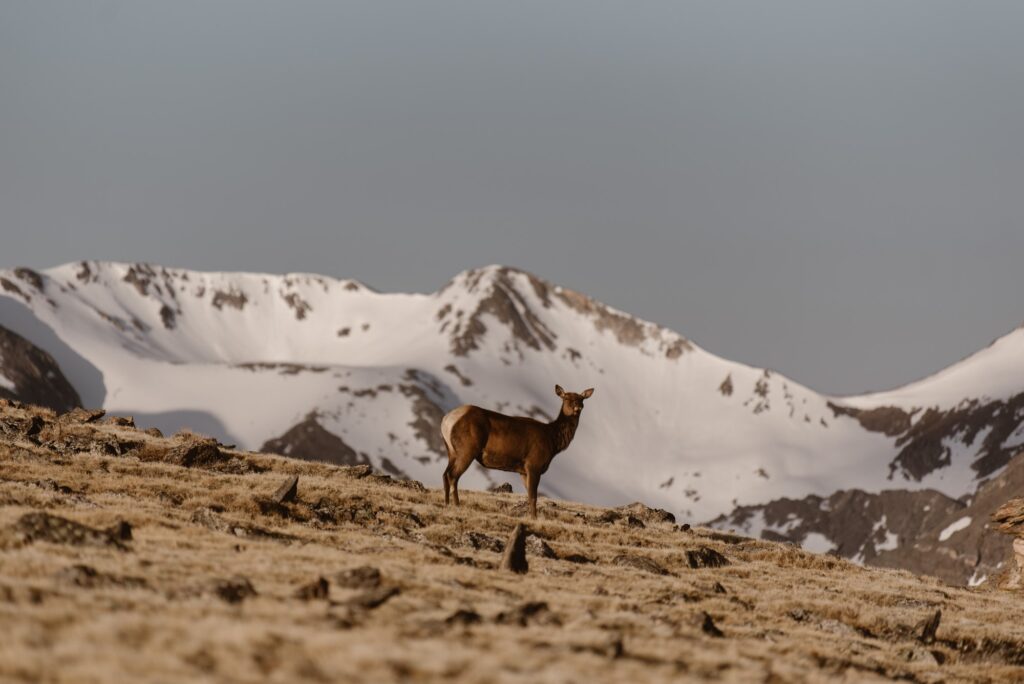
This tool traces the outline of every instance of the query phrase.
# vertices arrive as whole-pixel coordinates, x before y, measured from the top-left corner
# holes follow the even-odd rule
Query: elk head
[[[592,387],[580,393],[567,392],[559,385],[555,385],[555,394],[560,397],[563,403],[561,413],[567,416],[579,416],[583,408],[584,400],[591,397],[594,391]]]

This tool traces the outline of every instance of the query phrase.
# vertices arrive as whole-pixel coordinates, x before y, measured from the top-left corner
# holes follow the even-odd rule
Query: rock
[[[38,542],[45,542],[78,546],[101,546],[112,547],[125,552],[129,549],[108,530],[95,529],[70,520],[42,512],[31,512],[21,516],[8,531],[17,545]]]
[[[526,528],[520,523],[516,525],[505,546],[505,553],[501,563],[501,569],[511,571],[518,574],[524,574],[528,572],[528,562],[526,556],[525,544],[526,540]]]
[[[526,549],[529,554],[549,559],[556,559],[557,555],[551,547],[541,538],[537,535],[532,533],[527,535],[526,540]]]
[[[348,605],[366,610],[372,610],[382,605],[391,598],[400,593],[399,587],[379,587],[364,592],[348,601]]]
[[[645,522],[652,523],[658,523],[665,522],[675,524],[675,516],[671,513],[663,509],[651,508],[640,502],[634,502],[634,503],[614,509],[625,514],[634,516]]]
[[[561,557],[561,560],[578,564],[592,564],[596,562],[595,560],[582,554],[573,553]]]
[[[144,430],[144,434],[158,438],[163,438],[163,434],[161,430],[155,427],[151,427]]]
[[[696,550],[690,550],[686,551],[686,556],[688,564],[691,568],[711,568],[724,566],[730,564],[727,558],[720,553],[707,547],[701,547]]]
[[[626,527],[637,529],[642,529],[646,527],[643,521],[639,518],[631,514],[625,516],[623,521]]]
[[[613,564],[625,567],[630,567],[657,575],[669,575],[668,571],[651,559],[641,556],[629,554],[622,554],[615,557],[612,561]]]
[[[77,493],[70,487],[63,485],[52,479],[37,480],[34,484],[41,489],[48,491],[56,492],[62,494],[71,495]]]
[[[195,467],[206,468],[221,464],[230,458],[219,449],[216,443],[208,441],[195,442],[170,449],[161,460],[184,467],[191,468]]]
[[[299,479],[297,475],[292,475],[279,486],[271,496],[270,499],[277,503],[293,502],[297,499],[298,485]]]
[[[77,564],[68,567],[57,573],[57,579],[80,588],[97,588],[116,587],[130,589],[148,588],[147,580],[137,577],[121,576],[98,572],[94,567],[82,564]]]
[[[204,507],[194,511],[190,519],[193,523],[201,525],[215,531],[225,533],[244,538],[263,538],[286,542],[295,541],[295,536],[276,532],[261,527],[242,524],[225,519],[219,513],[208,507]]]
[[[933,615],[922,623],[918,638],[921,643],[928,645],[934,643],[936,635],[942,616],[941,609],[937,609]]]
[[[132,527],[130,523],[122,520],[117,522],[107,529],[108,533],[114,538],[121,541],[132,541],[133,537]]]
[[[726,594],[727,590],[725,588],[721,583],[716,581],[712,586],[712,592],[719,594]]]
[[[356,466],[339,467],[338,471],[346,475],[355,479],[361,479],[373,474],[373,470],[371,466],[365,464],[355,465]]]
[[[77,407],[59,416],[58,422],[62,424],[85,423],[93,423],[97,421],[107,413],[102,409],[86,409]]]
[[[921,647],[915,646],[901,651],[901,655],[909,662],[931,665],[941,665],[944,661],[944,657],[940,651],[931,651]]]
[[[600,514],[595,520],[596,522],[606,524],[611,524],[617,521],[623,517],[622,514],[614,510],[609,509]]]
[[[231,524],[210,507],[203,507],[195,510],[190,518],[191,522],[206,527],[215,531],[230,533],[232,532]]]
[[[320,576],[317,580],[302,586],[295,591],[295,597],[302,600],[326,599],[329,595],[329,581]]]
[[[445,624],[450,626],[457,625],[466,626],[480,623],[483,619],[478,613],[472,610],[460,609],[449,616],[444,620]]]
[[[215,580],[211,587],[212,592],[227,603],[236,604],[248,598],[253,597],[258,595],[251,583],[248,579],[240,576],[236,576],[228,579]]]
[[[513,486],[509,483],[500,483],[502,484],[493,485],[487,489],[488,491],[494,493],[506,493],[510,494],[513,493]]]
[[[134,418],[130,416],[110,416],[105,419],[104,424],[122,427],[129,427],[134,428],[135,426]]]
[[[27,437],[31,437],[39,434],[46,425],[45,421],[39,416],[33,416],[27,420],[22,429],[22,434]]]
[[[691,528],[690,524],[686,523],[685,523],[680,526],[680,530],[684,532],[688,532],[692,529]]]
[[[505,544],[501,540],[479,532],[471,531],[466,533],[462,537],[463,543],[477,550],[486,550],[501,554],[505,548]]]
[[[381,583],[382,577],[379,569],[369,566],[361,566],[344,570],[336,574],[335,581],[340,587],[352,589],[370,589],[379,587]]]
[[[540,601],[522,603],[511,610],[500,612],[495,619],[498,624],[517,625],[523,627],[531,624],[548,625],[558,625],[562,623],[559,617],[551,612],[547,603]]]
[[[725,636],[723,632],[718,628],[713,619],[707,612],[703,612],[701,628],[703,632],[715,638],[721,638]]]

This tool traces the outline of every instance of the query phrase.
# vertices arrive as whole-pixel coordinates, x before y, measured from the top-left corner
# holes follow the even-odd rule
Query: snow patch
[[[883,542],[874,544],[876,551],[882,551],[895,550],[898,546],[899,538],[897,534],[890,532],[887,528],[887,518],[884,514],[881,519],[873,526],[873,534],[884,529],[885,539]]]
[[[975,587],[980,585],[985,582],[987,578],[987,574],[983,574],[979,575],[979,571],[976,570],[968,580],[968,587]]]
[[[823,554],[828,552],[834,549],[834,543],[821,533],[812,532],[807,534],[801,544],[802,548],[812,553]]]
[[[945,542],[955,533],[966,528],[971,524],[972,518],[969,516],[965,516],[952,523],[940,532],[938,537],[939,541]]]

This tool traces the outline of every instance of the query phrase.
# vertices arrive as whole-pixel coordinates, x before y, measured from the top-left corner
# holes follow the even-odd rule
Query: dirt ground
[[[523,495],[465,491],[461,508],[445,507],[439,490],[375,475],[364,467],[337,467],[233,450],[190,434],[157,437],[85,412],[59,418],[45,411],[0,403],[0,682],[430,682],[654,682],[667,681],[822,682],[897,679],[927,682],[1024,681],[1024,594],[987,589],[963,589],[900,571],[869,569],[786,545],[686,527],[645,506],[612,510],[543,499],[537,521],[526,519]],[[528,527],[526,575],[501,569],[502,547],[520,521]],[[272,494],[293,475],[299,476],[295,500],[278,502]]]

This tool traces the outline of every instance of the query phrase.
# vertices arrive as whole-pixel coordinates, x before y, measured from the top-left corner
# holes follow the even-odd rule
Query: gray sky
[[[0,265],[44,267],[83,258],[137,260],[210,270],[307,271],[360,279],[382,290],[433,291],[460,270],[489,263],[516,265],[679,331],[718,355],[776,369],[822,392],[849,393],[890,387],[924,376],[978,349],[1024,320],[1024,3],[912,1],[807,2],[393,1],[341,2],[79,1],[5,0],[0,9]]]

